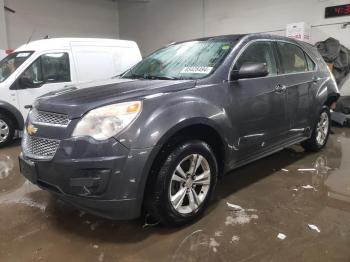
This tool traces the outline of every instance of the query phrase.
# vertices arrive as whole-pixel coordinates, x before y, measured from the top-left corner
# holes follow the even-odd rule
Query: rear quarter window
[[[313,61],[309,56],[309,55],[305,53],[306,60],[307,62],[307,66],[309,71],[315,71],[316,67],[316,65]]]

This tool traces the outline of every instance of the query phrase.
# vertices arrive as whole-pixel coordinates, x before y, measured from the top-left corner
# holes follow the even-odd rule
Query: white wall
[[[343,0],[230,0],[163,0],[127,1],[119,0],[119,30],[121,38],[133,39],[138,42],[144,55],[170,42],[205,36],[240,33],[273,31],[284,36],[286,24],[303,21],[315,25],[343,22],[350,22],[350,16],[341,18],[324,19],[325,7],[335,5],[349,3],[349,1]],[[340,29],[341,25],[329,25],[331,26],[316,27],[312,28],[312,42],[323,40],[330,36],[337,38],[350,48],[350,25],[345,29]]]
[[[202,0],[160,0],[138,1],[129,1],[119,0],[119,31],[121,38],[133,40],[136,40],[143,54],[145,54],[170,42],[197,37],[202,34]]]
[[[7,40],[7,35],[5,21],[4,5],[4,0],[0,0],[0,49],[6,49],[8,45]]]
[[[27,41],[33,33],[33,40],[42,38],[48,35],[52,38],[55,37],[93,37],[118,38],[118,14],[117,3],[110,0],[5,0],[5,5],[16,11],[16,13],[5,12],[6,25],[7,29],[8,47],[15,48]],[[1,10],[0,12],[0,23],[1,21]]]

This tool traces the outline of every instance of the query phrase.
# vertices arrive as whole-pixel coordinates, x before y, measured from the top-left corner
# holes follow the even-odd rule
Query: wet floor
[[[334,129],[335,134],[331,136],[328,145],[322,152],[315,154],[307,154],[297,145],[235,171],[221,180],[217,187],[215,196],[206,214],[200,221],[181,229],[171,229],[159,226],[144,226],[141,220],[123,222],[106,220],[83,213],[65,204],[27,182],[20,176],[17,161],[17,156],[20,150],[18,141],[14,146],[0,150],[0,261],[171,261],[175,262],[188,261],[350,261],[350,129]]]

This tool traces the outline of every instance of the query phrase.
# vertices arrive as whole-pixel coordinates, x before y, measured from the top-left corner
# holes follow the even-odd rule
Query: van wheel
[[[328,140],[330,132],[331,122],[330,111],[328,107],[326,107],[321,111],[320,116],[318,122],[315,127],[310,138],[302,143],[302,145],[306,151],[309,151],[316,152],[322,149],[326,144]]]
[[[147,206],[148,212],[162,223],[166,225],[175,226],[180,226],[195,220],[201,216],[208,205],[217,180],[218,168],[215,156],[209,145],[202,141],[194,140],[183,143],[177,146],[167,155],[165,160],[161,166],[158,174],[154,179],[153,187],[148,197]]]
[[[12,142],[14,136],[15,130],[13,122],[8,116],[0,113],[0,148],[1,148],[7,145]]]

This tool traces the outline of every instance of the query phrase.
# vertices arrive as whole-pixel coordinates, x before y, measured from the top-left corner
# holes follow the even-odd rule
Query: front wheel
[[[0,113],[0,148],[4,147],[7,145],[12,142],[14,136],[15,130],[12,120],[6,115]]]
[[[312,133],[311,137],[307,140],[302,143],[303,148],[308,151],[316,152],[320,150],[325,146],[327,142],[329,137],[331,124],[330,117],[330,111],[328,107],[326,107],[321,111],[319,119],[317,124]]]
[[[154,185],[150,193],[148,201],[148,209],[149,213],[160,220],[164,224],[174,226],[179,226],[190,222],[196,219],[203,213],[207,206],[216,183],[218,170],[217,163],[215,156],[209,145],[203,141],[193,140],[181,144],[175,147],[167,156],[160,168],[158,173],[155,178]]]

